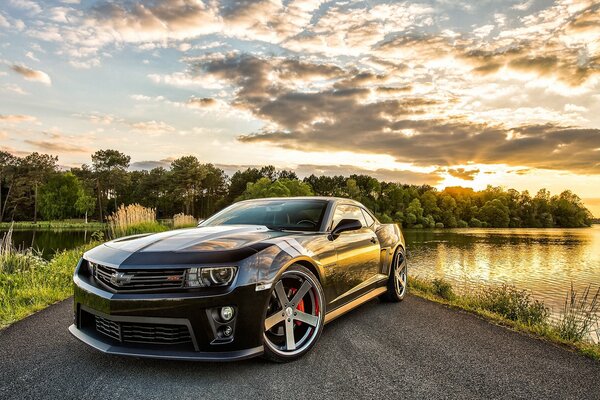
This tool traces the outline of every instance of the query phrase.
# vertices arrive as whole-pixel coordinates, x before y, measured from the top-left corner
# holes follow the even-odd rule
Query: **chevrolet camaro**
[[[77,265],[74,276],[74,322],[69,329],[72,334],[85,343],[105,353],[143,357],[191,360],[236,360],[262,355],[271,360],[281,362],[295,360],[309,351],[316,343],[325,324],[374,297],[393,302],[402,301],[407,291],[407,269],[404,238],[397,224],[382,224],[363,204],[349,199],[326,197],[250,199],[235,203],[199,224],[197,228],[176,230],[155,234],[129,236],[110,241],[85,253]]]

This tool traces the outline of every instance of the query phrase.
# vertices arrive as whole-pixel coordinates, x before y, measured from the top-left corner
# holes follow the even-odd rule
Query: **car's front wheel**
[[[299,358],[310,350],[318,340],[324,324],[325,306],[323,290],[317,278],[305,267],[295,264],[285,271],[273,285],[270,298],[266,307],[264,323],[264,351],[265,357],[273,361],[282,362],[292,361]]]

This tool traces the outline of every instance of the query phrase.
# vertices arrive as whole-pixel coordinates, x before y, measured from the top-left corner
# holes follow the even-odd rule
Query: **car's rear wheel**
[[[394,256],[391,267],[390,274],[387,285],[387,291],[379,297],[384,301],[398,302],[403,300],[407,291],[407,261],[402,248],[398,248]]]
[[[265,311],[264,326],[264,345],[265,357],[273,361],[282,362],[292,361],[299,358],[310,350],[318,340],[324,324],[325,308],[323,290],[317,278],[305,267],[295,264],[285,271],[273,285],[270,298]]]

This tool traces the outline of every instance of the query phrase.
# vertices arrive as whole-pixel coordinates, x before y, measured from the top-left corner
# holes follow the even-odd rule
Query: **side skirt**
[[[387,291],[387,287],[378,287],[358,298],[337,308],[326,314],[325,319],[325,324],[329,323],[340,316],[357,307],[374,298],[382,294]]]

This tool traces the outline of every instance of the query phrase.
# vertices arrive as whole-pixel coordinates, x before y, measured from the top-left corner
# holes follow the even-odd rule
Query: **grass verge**
[[[409,288],[414,295],[458,309],[473,313],[490,321],[571,349],[593,359],[600,360],[600,344],[591,343],[584,338],[596,327],[598,307],[600,296],[600,289],[595,296],[589,296],[589,289],[581,295],[576,293],[572,288],[568,295],[562,315],[558,322],[554,322],[549,319],[549,310],[543,303],[532,299],[529,292],[505,285],[500,287],[475,289],[472,293],[456,294],[449,283],[441,279],[437,279],[430,281],[411,277],[409,281]]]
[[[0,330],[21,319],[52,304],[70,297],[73,293],[72,281],[74,269],[79,259],[84,252],[102,243],[103,234],[96,236],[94,241],[78,248],[59,252],[49,261],[43,259],[37,251],[30,249],[15,249],[12,245],[12,228],[3,237],[0,246]],[[155,221],[130,224],[122,229],[125,235],[131,234],[161,232],[169,229]]]
[[[99,242],[94,242],[76,249],[59,252],[48,262],[31,250],[3,252],[0,256],[0,328],[3,328],[23,318],[52,304],[65,299],[73,294],[72,281],[74,269],[79,259],[85,251],[99,244]]]

